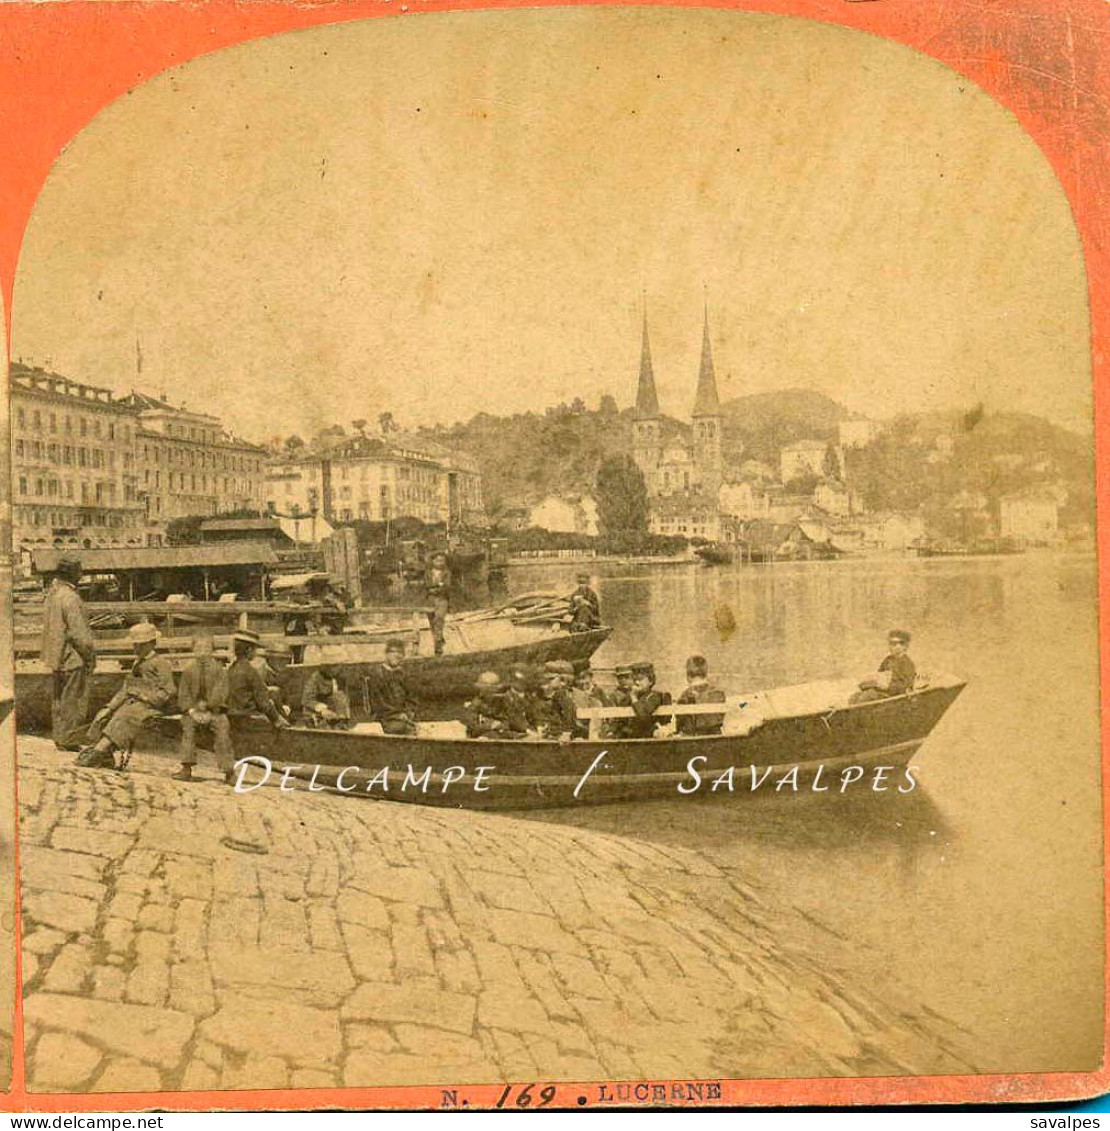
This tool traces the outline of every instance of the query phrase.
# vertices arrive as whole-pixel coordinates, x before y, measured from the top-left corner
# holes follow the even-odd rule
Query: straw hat
[[[133,644],[155,642],[161,637],[156,627],[152,623],[146,622],[140,622],[130,627],[128,631],[129,640]]]

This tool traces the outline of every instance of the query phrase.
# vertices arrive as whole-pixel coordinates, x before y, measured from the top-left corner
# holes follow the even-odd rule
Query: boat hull
[[[457,703],[471,694],[478,676],[487,669],[503,672],[519,664],[542,664],[552,660],[584,661],[590,657],[612,633],[610,627],[580,633],[554,632],[498,647],[410,658],[405,665],[410,687],[419,704]],[[39,663],[29,662],[16,666],[15,683],[17,726],[23,731],[42,731],[50,728],[52,677]],[[125,662],[106,658],[90,679],[90,719],[118,690],[125,673]],[[382,657],[371,660],[339,661],[335,662],[348,689],[355,718],[367,718],[365,678]],[[282,693],[287,703],[299,704],[305,678],[319,665],[287,665],[282,678]],[[189,657],[174,657],[175,678],[189,661]],[[334,646],[338,650],[359,647],[343,645],[341,641]]]
[[[298,728],[275,732],[262,720],[250,720],[236,735],[236,756],[254,760],[243,785],[259,780],[269,765],[268,782],[275,785],[284,767],[296,767],[291,776],[312,781],[315,787],[379,799],[445,807],[516,810],[681,797],[730,795],[746,797],[873,788],[878,767],[887,767],[878,784],[885,790],[910,792],[914,781],[903,769],[963,689],[960,681],[903,696],[808,714],[767,718],[746,734],[630,740],[516,741],[391,736]],[[732,767],[732,789],[724,782],[712,787]]]

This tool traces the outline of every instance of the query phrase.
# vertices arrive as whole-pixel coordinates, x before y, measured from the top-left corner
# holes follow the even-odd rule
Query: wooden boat
[[[501,622],[491,626],[484,638],[473,627],[465,633],[447,633],[447,649],[444,655],[425,654],[411,655],[405,664],[412,690],[419,702],[458,701],[470,695],[478,676],[485,670],[504,672],[519,664],[540,665],[551,660],[586,661],[612,633],[609,627],[574,634],[550,625],[517,626]],[[333,664],[346,684],[356,718],[366,717],[365,678],[370,668],[383,660],[386,640],[398,634],[385,632],[377,636],[329,636],[306,638],[304,663],[286,665],[281,676],[284,701],[298,705],[305,677],[323,663]],[[37,659],[16,659],[15,686],[18,726],[23,730],[49,729],[52,676]],[[115,694],[131,662],[126,655],[98,657],[98,667],[90,681],[89,718]],[[167,655],[176,675],[192,660],[189,654],[178,652]],[[284,638],[295,643],[299,638]]]
[[[451,622],[447,623],[448,650],[442,655],[421,655],[407,659],[405,668],[411,690],[419,702],[428,703],[457,703],[471,696],[478,677],[485,671],[504,673],[519,665],[537,666],[553,660],[587,661],[613,631],[607,626],[584,632],[573,633],[547,626],[534,626],[534,633],[527,633],[528,626],[513,626],[509,635],[502,624],[481,643],[472,625],[460,646],[451,649]],[[299,703],[305,679],[323,664],[331,665],[347,688],[355,718],[368,717],[369,705],[366,698],[365,681],[370,669],[384,660],[384,641],[378,646],[376,654],[369,656],[363,646],[353,646],[333,638],[306,649],[305,662],[287,665],[282,690],[288,703]]]
[[[486,740],[426,733],[411,737],[385,736],[375,726],[340,732],[296,727],[275,732],[264,720],[251,720],[236,739],[236,757],[251,760],[239,788],[278,782],[284,768],[316,789],[330,789],[355,796],[447,807],[517,810],[582,804],[712,795],[757,796],[870,790],[877,780],[884,790],[910,792],[916,780],[907,764],[966,685],[959,678],[940,678],[909,694],[853,705],[847,702],[853,683],[807,684],[729,701],[722,735],[638,739]],[[659,714],[721,714],[722,707],[705,704],[684,708],[660,708]],[[710,788],[732,767],[733,788]],[[593,710],[610,715],[622,708]]]

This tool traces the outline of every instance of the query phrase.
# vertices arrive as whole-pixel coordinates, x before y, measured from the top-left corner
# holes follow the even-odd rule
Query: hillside
[[[724,417],[724,452],[726,464],[738,465],[742,458],[752,458],[775,463],[782,447],[800,439],[835,439],[839,422],[850,415],[844,407],[829,397],[814,390],[796,388],[735,398],[721,403]]]
[[[985,413],[972,407],[908,414],[884,422],[881,436],[869,447],[848,452],[846,469],[849,482],[870,510],[935,510],[964,491],[994,500],[1007,493],[1049,486],[1068,498],[1061,515],[1067,521],[1088,521],[1093,511],[1092,442],[1044,419],[1024,413]],[[481,465],[489,513],[494,520],[507,509],[532,505],[547,495],[593,493],[599,464],[609,455],[632,454],[632,409],[619,410],[612,397],[603,397],[599,408],[590,410],[580,398],[541,411],[504,416],[481,413],[464,422],[424,430],[423,434],[449,447],[469,453]],[[841,404],[821,393],[803,388],[734,398],[722,404],[725,475],[736,472],[745,459],[759,459],[777,468],[781,447],[803,438],[836,441],[838,424],[850,415]],[[690,424],[664,417],[664,439],[689,440]],[[336,426],[309,440],[312,451],[328,445],[344,432]],[[951,437],[949,452],[938,452],[941,437]]]

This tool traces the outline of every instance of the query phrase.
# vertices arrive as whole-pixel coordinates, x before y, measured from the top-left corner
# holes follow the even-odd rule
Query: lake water
[[[875,670],[891,626],[913,632],[912,655],[920,670],[964,674],[969,687],[914,758],[921,787],[911,794],[827,800],[823,797],[694,800],[562,810],[539,817],[698,849],[884,956],[885,968],[929,1005],[976,1033],[983,1070],[1008,1072],[1092,1069],[1100,1059],[1103,958],[1097,678],[1096,566],[1093,556],[1034,555],[956,560],[883,559],[745,567],[595,565],[604,618],[616,631],[594,660],[599,666],[639,659],[654,660],[661,688],[681,690],[685,656],[702,651],[725,689],[741,691]],[[550,565],[512,569],[510,591],[573,589],[573,567]]]

